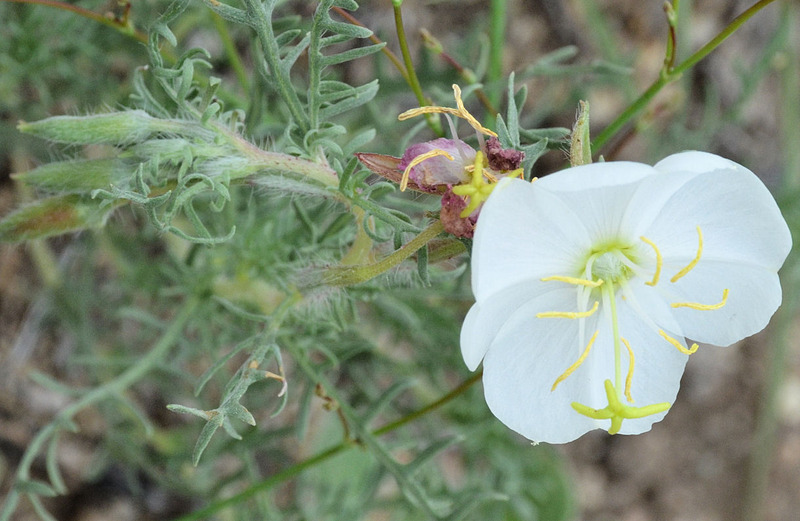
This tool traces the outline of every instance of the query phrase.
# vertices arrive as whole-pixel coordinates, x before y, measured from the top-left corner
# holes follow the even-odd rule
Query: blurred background
[[[553,447],[530,465],[557,465],[559,507],[529,510],[493,511],[496,519],[538,519],[720,521],[795,521],[800,510],[800,355],[795,321],[799,269],[793,253],[783,270],[784,305],[765,331],[728,348],[702,346],[689,362],[676,403],[665,420],[641,436],[611,436],[597,430],[568,445]],[[680,150],[699,149],[725,156],[752,169],[772,189],[794,233],[800,225],[800,2],[784,0],[768,5],[718,49],[659,94],[636,119],[596,152],[610,159],[651,163]],[[572,127],[580,99],[590,101],[592,135],[598,134],[658,77],[663,60],[668,28],[660,0],[508,0],[501,77],[486,86],[489,93],[504,93],[507,75],[514,70],[518,85],[526,84],[529,94],[523,111],[528,127]],[[136,38],[65,10],[43,5],[24,5],[0,0],[0,215],[5,215],[32,195],[17,190],[9,175],[64,156],[65,151],[16,132],[16,123],[61,114],[93,113],[128,105],[133,70],[147,64],[146,48]],[[26,377],[33,369],[81,384],[80,371],[65,370],[73,353],[50,318],[53,302],[40,296],[44,275],[31,258],[43,254],[33,245],[0,245],[0,491],[8,491],[15,466],[34,433],[71,399],[41,387]],[[167,519],[191,509],[194,503],[148,476],[137,489],[113,476],[127,460],[106,449],[105,471],[89,477],[80,471],[96,459],[108,426],[87,411],[78,434],[63,443],[61,463],[70,477],[70,495],[57,501],[58,520],[121,519]],[[451,64],[424,46],[420,31],[427,30],[456,62],[487,79],[489,2],[464,0],[406,0],[403,4],[404,23],[424,91],[445,94],[453,82],[463,81]],[[342,76],[357,85],[378,76],[382,92],[367,110],[374,113],[379,135],[364,151],[401,155],[402,149],[393,115],[417,104],[383,54],[345,64]],[[677,62],[701,47],[754,2],[737,0],[681,0]],[[182,47],[203,46],[211,52],[214,71],[240,100],[243,96],[210,13],[198,2],[173,27]],[[125,3],[83,0],[70,5],[129,20],[141,32],[168,3],[150,0]],[[399,54],[390,0],[364,0],[354,15]],[[482,470],[465,464],[457,447],[436,462],[452,486],[479,478]],[[502,439],[502,454],[485,465],[528,457],[529,444],[500,425],[483,441]],[[533,175],[542,176],[566,166],[566,148],[555,148],[536,163]],[[461,305],[447,331],[429,333],[444,348],[456,351]],[[522,474],[496,479],[513,481],[506,493],[535,496],[540,490]],[[74,262],[71,236],[51,240],[56,264]],[[478,384],[454,406],[463,411],[485,408]],[[229,35],[248,66],[249,32],[233,25]],[[304,16],[313,14],[314,2],[289,1],[281,9]],[[155,387],[143,390],[155,416],[167,414]],[[270,138],[270,125],[250,122],[255,143]],[[364,519],[397,519],[379,508]],[[34,519],[34,514],[23,508],[15,519]],[[336,465],[306,479],[335,474]],[[136,226],[136,220],[126,215],[120,227]],[[463,450],[483,450],[474,438]],[[287,485],[279,494],[293,496],[299,493]],[[378,324],[385,318],[378,309],[373,316]],[[103,278],[96,270],[81,276]],[[91,302],[92,294],[74,297]],[[484,424],[493,420],[482,410]],[[454,365],[461,378],[468,372]]]

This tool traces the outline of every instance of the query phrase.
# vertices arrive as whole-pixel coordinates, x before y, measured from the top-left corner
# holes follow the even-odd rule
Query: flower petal
[[[607,421],[593,420],[576,412],[570,405],[575,400],[599,408],[605,407],[603,385],[604,379],[613,378],[613,354],[609,356],[609,344],[602,330],[588,357],[573,373],[559,384],[555,391],[551,391],[553,383],[579,358],[585,347],[579,340],[579,320],[556,318],[536,318],[536,312],[576,309],[575,290],[534,298],[517,309],[500,328],[484,359],[484,390],[486,401],[495,416],[510,428],[535,442],[564,443],[573,440],[590,430],[602,427]],[[599,313],[586,319],[586,343],[597,328]]]
[[[594,243],[612,240],[620,236],[620,225],[631,198],[643,180],[653,177],[658,173],[651,166],[629,162],[606,162],[575,167],[544,178],[538,181],[539,186],[553,192],[576,214],[587,229]]]
[[[712,154],[697,152],[688,152],[668,157],[655,167],[666,174],[644,183],[639,192],[642,196],[630,205],[639,208],[649,207],[650,218],[640,218],[640,232],[657,244],[667,263],[670,259],[677,265],[685,265],[695,256],[697,249],[697,226],[701,228],[703,235],[703,259],[714,260],[739,261],[776,270],[782,265],[791,248],[791,235],[774,199],[760,180],[749,170],[737,164]],[[630,209],[630,215],[635,216],[636,212]]]
[[[546,300],[549,292],[562,292],[566,295],[554,295],[549,298],[569,301],[569,296],[576,294],[574,288],[564,286],[557,283],[550,283],[533,280],[521,283],[505,290],[494,294],[473,305],[466,316],[461,330],[460,341],[462,355],[467,366],[471,371],[475,370],[482,360],[498,332],[514,312],[529,301],[542,297]],[[569,309],[574,309],[576,303],[572,302]]]
[[[782,293],[778,275],[773,271],[763,267],[731,262],[702,260],[691,272],[669,287],[674,297],[673,302],[689,302],[703,304],[720,303],[725,288],[729,290],[727,301],[723,307],[713,310],[701,310],[683,307],[673,309],[673,315],[680,325],[684,335],[696,341],[722,346],[726,346],[760,331],[765,327],[781,303]]]
[[[631,396],[635,402],[627,404],[639,407],[661,403],[674,403],[680,386],[680,380],[689,356],[682,353],[671,345],[649,326],[644,323],[632,307],[620,302],[618,308],[620,335],[628,341],[634,353],[635,361],[633,375],[631,381]],[[638,434],[650,430],[653,424],[663,419],[668,411],[642,418],[624,420],[619,433],[624,434]],[[623,372],[627,374],[629,361],[627,349],[622,347]],[[675,338],[682,346],[687,347],[682,337]],[[663,326],[672,335],[677,334]]]
[[[578,218],[560,199],[548,191],[537,188],[538,181],[532,184],[518,179],[506,179],[500,181],[481,210],[474,238],[472,253],[472,287],[476,300],[480,302],[494,293],[522,282],[554,275],[576,275],[565,271],[579,269],[576,261],[589,247],[589,236]]]

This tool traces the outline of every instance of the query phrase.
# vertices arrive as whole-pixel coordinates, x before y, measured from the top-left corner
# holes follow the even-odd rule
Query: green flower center
[[[614,242],[593,248],[587,256],[580,275],[588,280],[601,280],[616,285],[631,279],[634,275],[633,267],[637,265],[634,247]]]

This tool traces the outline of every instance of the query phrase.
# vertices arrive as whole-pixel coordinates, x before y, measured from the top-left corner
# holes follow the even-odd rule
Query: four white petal
[[[782,300],[777,272],[791,249],[791,236],[772,196],[753,172],[724,158],[701,152],[686,152],[665,158],[654,166],[625,162],[607,162],[571,168],[531,183],[513,179],[502,180],[484,205],[479,218],[472,251],[472,287],[476,302],[465,319],[461,337],[462,355],[471,371],[483,360],[485,397],[490,409],[502,422],[531,440],[558,443],[570,441],[597,427],[626,434],[643,433],[665,416],[667,407],[674,401],[687,358],[685,338],[725,346],[763,329]],[[598,333],[587,354],[582,356],[594,333]],[[599,309],[589,314],[596,301]]]

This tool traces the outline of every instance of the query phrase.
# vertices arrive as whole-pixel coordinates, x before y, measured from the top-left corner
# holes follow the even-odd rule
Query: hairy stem
[[[440,221],[436,221],[414,238],[399,249],[376,263],[353,266],[337,266],[329,269],[325,276],[325,283],[334,286],[349,286],[367,281],[385,272],[401,263],[439,234],[445,229]]]

